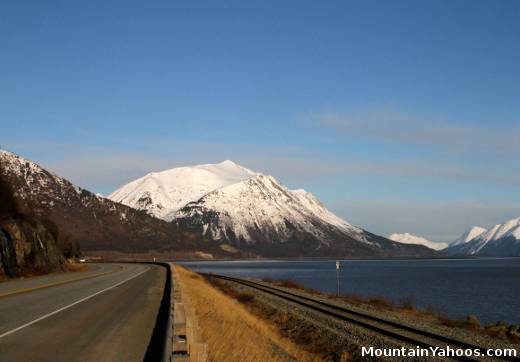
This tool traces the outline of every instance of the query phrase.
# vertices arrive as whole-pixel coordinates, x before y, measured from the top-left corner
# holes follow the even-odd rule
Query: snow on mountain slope
[[[218,164],[176,168],[161,172],[149,174],[120,188],[108,197],[111,199],[142,210],[187,229],[194,231],[208,239],[224,243],[231,243],[254,253],[279,256],[286,255],[422,255],[430,253],[427,248],[400,244],[370,233],[343,220],[328,210],[311,194],[303,190],[290,190],[273,177],[249,170],[230,161],[225,161]]]
[[[498,256],[520,256],[520,217],[509,220],[505,223],[496,225],[464,244],[458,245],[454,245],[445,251],[455,254],[477,255]]]
[[[509,220],[503,224],[496,225],[484,234],[477,239],[484,241],[485,243],[489,243],[491,241],[496,241],[508,237],[513,237],[520,240],[520,217],[513,219]]]
[[[373,256],[426,256],[431,254],[426,247],[399,244],[348,224],[327,210],[311,195],[302,190],[290,191],[274,179],[243,168],[229,161],[214,165],[204,165],[170,172],[179,179],[170,180],[160,177],[163,173],[149,175],[126,189],[126,196],[133,196],[131,190],[150,192],[159,191],[157,195],[171,201],[170,193],[161,193],[173,184],[177,187],[171,194],[183,197],[180,203],[172,203],[174,207],[163,214],[173,213],[169,217],[174,217],[176,212],[193,213],[192,217],[166,222],[136,209],[94,194],[78,187],[32,162],[9,152],[0,150],[0,171],[2,178],[14,191],[14,196],[23,207],[55,224],[63,237],[62,243],[80,242],[83,251],[115,253],[163,253],[169,257],[187,257],[200,254],[227,257],[267,257],[320,256],[324,257]],[[216,230],[226,237],[213,242],[201,237],[203,224],[209,230]],[[203,201],[211,201],[214,194],[221,191],[228,197],[214,201],[213,209],[204,208]],[[233,215],[231,222],[220,224],[216,222],[225,218]],[[158,188],[154,190],[144,188],[143,183]],[[234,233],[240,235],[239,239],[233,237]],[[192,201],[183,205],[185,199]]]
[[[487,229],[477,226],[475,226],[465,231],[459,238],[449,244],[452,246],[464,244],[470,241],[487,231]]]
[[[24,180],[27,185],[31,184],[32,188],[42,189],[53,183],[60,185],[64,185],[64,180],[60,177],[52,173],[45,171],[35,163],[14,154],[5,150],[0,150],[1,172],[4,174],[13,176]],[[23,199],[27,198],[29,196],[26,192],[26,188],[21,188],[16,190],[19,196]]]
[[[190,167],[181,167],[159,172],[153,172],[123,186],[107,197],[112,200],[140,210],[144,210],[152,215],[170,222],[175,211],[192,201],[197,200],[212,191],[253,177],[257,174],[228,160],[217,164],[208,164]]]
[[[304,206],[314,215],[318,217],[322,220],[332,225],[333,225],[346,232],[361,232],[361,229],[351,225],[331,212],[312,194],[302,189],[290,190],[292,196],[296,197],[300,203]],[[273,178],[272,178],[275,183],[277,181]]]
[[[65,179],[48,171],[35,163],[5,150],[0,150],[0,173],[4,181],[14,190],[13,195],[23,210],[27,210],[39,217],[56,225],[59,237],[58,241],[64,245],[79,243],[83,251],[94,250],[98,251],[131,253],[136,252],[144,253],[165,251],[184,255],[200,251],[217,255],[229,255],[216,246],[209,244],[193,233],[178,230],[177,226],[97,195],[74,185]]]
[[[217,164],[208,164],[190,167],[181,167],[155,173],[151,173],[120,188],[107,197],[112,200],[138,209],[145,210],[150,214],[168,221],[189,216],[189,212],[180,210],[191,203],[198,202],[206,208],[225,214],[217,224],[205,227],[211,229],[209,236],[217,239],[223,236],[229,227],[238,239],[252,241],[251,230],[247,231],[251,225],[269,229],[286,239],[290,233],[290,228],[297,224],[297,229],[310,233],[318,237],[323,237],[323,233],[315,226],[318,221],[343,232],[352,234],[357,240],[366,242],[362,230],[349,224],[329,211],[311,194],[303,190],[289,190],[272,177],[255,172],[227,160]],[[294,225],[290,227],[287,221]]]
[[[394,241],[406,244],[412,244],[423,245],[431,249],[440,250],[446,248],[449,244],[442,242],[433,242],[426,239],[422,237],[407,233],[400,234],[398,233],[392,233],[388,238]]]
[[[500,243],[506,239],[513,239],[519,242],[520,238],[520,217],[518,218],[509,220],[503,224],[496,225],[470,242],[468,250],[468,254],[477,254],[481,252],[486,252],[486,249],[492,250],[498,247]]]
[[[174,213],[174,219],[189,219],[202,212],[208,215],[220,215],[202,225],[204,234],[213,239],[238,240],[248,242],[254,242],[259,239],[272,240],[288,240],[295,231],[311,234],[328,245],[329,238],[326,233],[331,229],[348,234],[358,241],[368,243],[362,229],[352,226],[329,211],[312,195],[302,190],[293,191],[289,190],[272,177],[260,174],[250,179],[233,184],[216,190],[206,195],[199,200]]]

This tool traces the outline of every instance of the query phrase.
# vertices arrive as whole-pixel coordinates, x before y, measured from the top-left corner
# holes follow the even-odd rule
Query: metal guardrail
[[[185,286],[178,276],[174,266],[172,264],[172,274],[174,289],[172,300],[174,309],[173,330],[173,336],[174,340],[173,347],[173,360],[178,361],[203,362],[209,361],[208,345],[202,341],[201,331],[200,329],[199,320],[190,295],[185,293]]]
[[[184,361],[205,362],[209,361],[208,352],[208,344],[201,342],[198,320],[196,313],[188,301],[184,301],[181,282],[176,278],[173,263],[165,262],[155,262],[129,261],[126,263],[144,263],[158,265],[166,268],[166,279],[164,291],[152,336],[144,359],[145,362],[160,362]],[[175,319],[175,313],[181,313],[185,322],[181,322],[181,333],[178,333],[179,326]],[[184,347],[177,350],[174,346],[179,346],[179,342],[184,342]]]

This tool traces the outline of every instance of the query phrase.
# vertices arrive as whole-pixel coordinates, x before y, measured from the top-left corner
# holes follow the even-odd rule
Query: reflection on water
[[[419,307],[425,307],[430,305],[451,315],[464,317],[468,314],[476,314],[484,323],[504,320],[510,323],[520,323],[520,259],[516,258],[501,259],[428,260],[344,260],[340,271],[341,289],[342,294],[356,293],[365,296],[381,295],[396,301],[411,295],[415,296]],[[197,271],[244,277],[283,279],[291,279],[299,282],[307,287],[330,293],[336,293],[336,273],[334,260],[321,261],[240,261],[206,262],[187,262],[183,264]]]

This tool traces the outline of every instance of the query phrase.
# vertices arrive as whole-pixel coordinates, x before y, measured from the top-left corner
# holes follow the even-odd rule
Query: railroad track
[[[465,349],[480,350],[483,356],[486,356],[488,350],[487,348],[423,330],[407,325],[388,320],[333,304],[320,300],[301,295],[253,281],[221,275],[202,273],[204,276],[228,281],[240,284],[269,294],[341,320],[346,322],[353,323],[387,337],[393,338],[403,343],[424,348],[437,347],[445,348],[448,346],[452,348]],[[462,356],[458,357],[450,357],[454,360],[465,361],[480,361],[483,359],[496,359],[510,361],[520,361],[518,357],[475,357],[471,357]]]

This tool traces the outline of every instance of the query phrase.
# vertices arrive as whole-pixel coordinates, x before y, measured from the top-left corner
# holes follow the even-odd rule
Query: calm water
[[[342,268],[340,276],[342,294],[354,293],[366,296],[375,296],[380,295],[397,301],[411,295],[415,296],[418,306],[425,307],[430,305],[454,317],[475,314],[484,322],[506,321],[520,325],[520,259],[511,259],[431,260],[400,260],[384,261],[348,260],[342,261]],[[191,262],[183,264],[195,270],[234,276],[296,280],[307,287],[330,293],[336,293],[336,280],[335,261],[247,261],[213,262]]]

